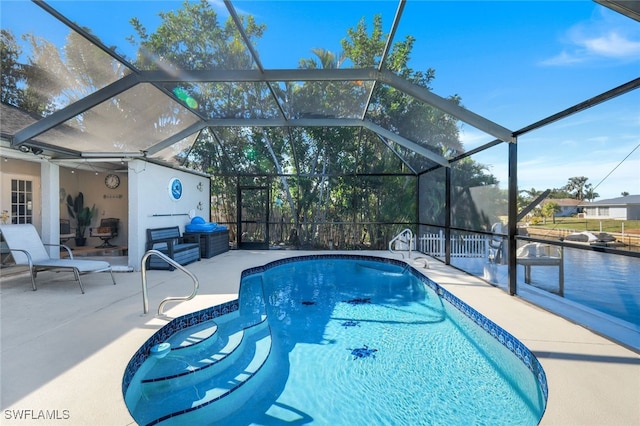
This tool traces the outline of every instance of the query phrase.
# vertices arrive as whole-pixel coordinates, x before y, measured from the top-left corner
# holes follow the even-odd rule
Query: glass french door
[[[10,198],[10,215],[7,219],[5,211],[3,211],[3,221],[9,221],[13,224],[29,224],[34,223],[34,219],[33,215],[34,209],[34,188],[33,181],[21,179],[11,179]]]

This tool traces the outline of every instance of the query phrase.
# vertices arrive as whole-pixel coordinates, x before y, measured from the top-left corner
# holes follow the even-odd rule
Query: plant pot
[[[76,237],[75,240],[75,245],[78,247],[82,247],[86,245],[86,237]]]

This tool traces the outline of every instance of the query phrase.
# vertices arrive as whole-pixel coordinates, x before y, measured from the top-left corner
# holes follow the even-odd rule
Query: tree
[[[215,9],[205,0],[197,2],[184,1],[181,8],[172,11],[159,13],[161,22],[153,33],[149,32],[142,21],[135,17],[130,20],[134,33],[128,40],[137,48],[136,66],[142,69],[162,68],[174,70],[252,69],[253,60],[231,18],[221,22]],[[264,134],[258,130],[245,128],[218,128],[202,130],[192,146],[183,145],[173,153],[173,159],[187,167],[217,175],[212,178],[211,189],[215,202],[212,206],[212,214],[215,220],[224,223],[229,223],[232,236],[237,231],[233,225],[236,217],[236,180],[230,177],[237,173],[257,174],[266,172],[273,173],[273,162],[264,142]],[[178,83],[164,86],[188,107],[196,110],[205,117],[218,118],[262,118],[272,116],[277,109],[269,102],[271,95],[265,85],[254,83]],[[252,16],[241,17],[246,34],[251,43],[255,43],[262,35],[266,27],[256,23]],[[168,114],[176,111],[169,106]]]
[[[595,190],[595,189],[591,183],[585,185],[584,199],[588,200],[590,202],[599,197],[599,195]]]
[[[24,72],[23,67],[17,60],[23,52],[18,45],[13,34],[3,28],[0,32],[1,65],[1,102],[7,104],[15,106],[20,106],[24,98],[24,93],[18,86],[24,78]]]
[[[532,187],[531,189],[527,190],[520,190],[519,193],[523,193],[527,195],[531,200],[533,200],[537,197],[541,195],[544,191],[536,190],[536,189]]]
[[[561,210],[558,204],[554,202],[546,202],[543,206],[541,210],[541,213],[545,220],[544,222],[546,225],[546,218],[551,217],[553,218],[553,223],[555,223],[555,214],[559,212]]]
[[[570,193],[574,198],[581,201],[585,199],[585,186],[588,178],[583,176],[575,177],[569,178],[568,182],[563,189]]]
[[[625,197],[630,195],[630,193],[626,191],[622,191],[624,192],[621,192],[621,196]]]

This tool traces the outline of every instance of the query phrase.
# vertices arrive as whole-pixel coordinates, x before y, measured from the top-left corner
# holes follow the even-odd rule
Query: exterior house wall
[[[621,219],[627,219],[627,207],[617,206],[615,207],[610,207],[609,210],[609,216],[610,218]]]
[[[640,194],[635,195],[628,195],[621,197],[596,202],[583,205],[585,213],[585,218],[598,219],[638,220],[640,220]]]
[[[582,212],[582,208],[579,200],[563,198],[564,199],[551,199],[549,198],[542,201],[539,206],[542,208],[548,203],[553,203],[558,206],[559,210],[555,215],[555,217],[570,217],[577,214]]]
[[[197,216],[202,216],[206,221],[210,221],[210,206],[209,202],[210,184],[209,178],[138,160],[129,163],[129,215],[130,219],[129,228],[129,264],[136,270],[140,270],[140,262],[146,251],[146,229],[176,226],[180,226],[180,231],[184,233],[184,228],[191,220],[189,214],[192,210]],[[174,178],[180,179],[183,189],[183,196],[178,200],[170,198],[169,183]],[[202,183],[202,190],[198,189],[198,183]]]
[[[627,207],[619,206],[609,206],[604,205],[600,206],[592,206],[584,208],[585,218],[598,219],[616,219],[625,220],[629,219],[627,212]]]
[[[640,220],[640,205],[632,205],[627,208],[627,220]]]
[[[560,206],[560,211],[554,216],[559,217],[570,217],[573,215],[578,213],[578,208],[575,206]]]

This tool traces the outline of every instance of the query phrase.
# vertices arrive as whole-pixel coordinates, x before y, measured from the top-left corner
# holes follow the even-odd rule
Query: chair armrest
[[[179,238],[177,237],[169,237],[171,238],[166,238],[150,240],[148,242],[149,245],[157,244],[158,243],[163,243],[172,244],[175,242],[173,241]]]
[[[27,250],[14,248],[10,248],[10,251],[16,251],[21,252],[25,254],[27,258],[28,264],[31,270],[32,267],[33,269],[33,262],[30,254]]]
[[[174,250],[174,241],[179,237],[170,237],[172,238],[157,239],[148,241],[147,244],[147,250],[149,250],[154,249],[154,245],[157,244],[162,243],[166,243],[168,252],[172,255]]]
[[[73,255],[71,249],[71,248],[66,245],[62,244],[49,244],[43,243],[44,246],[60,247],[64,248],[67,252],[69,256],[70,259],[73,259]]]

